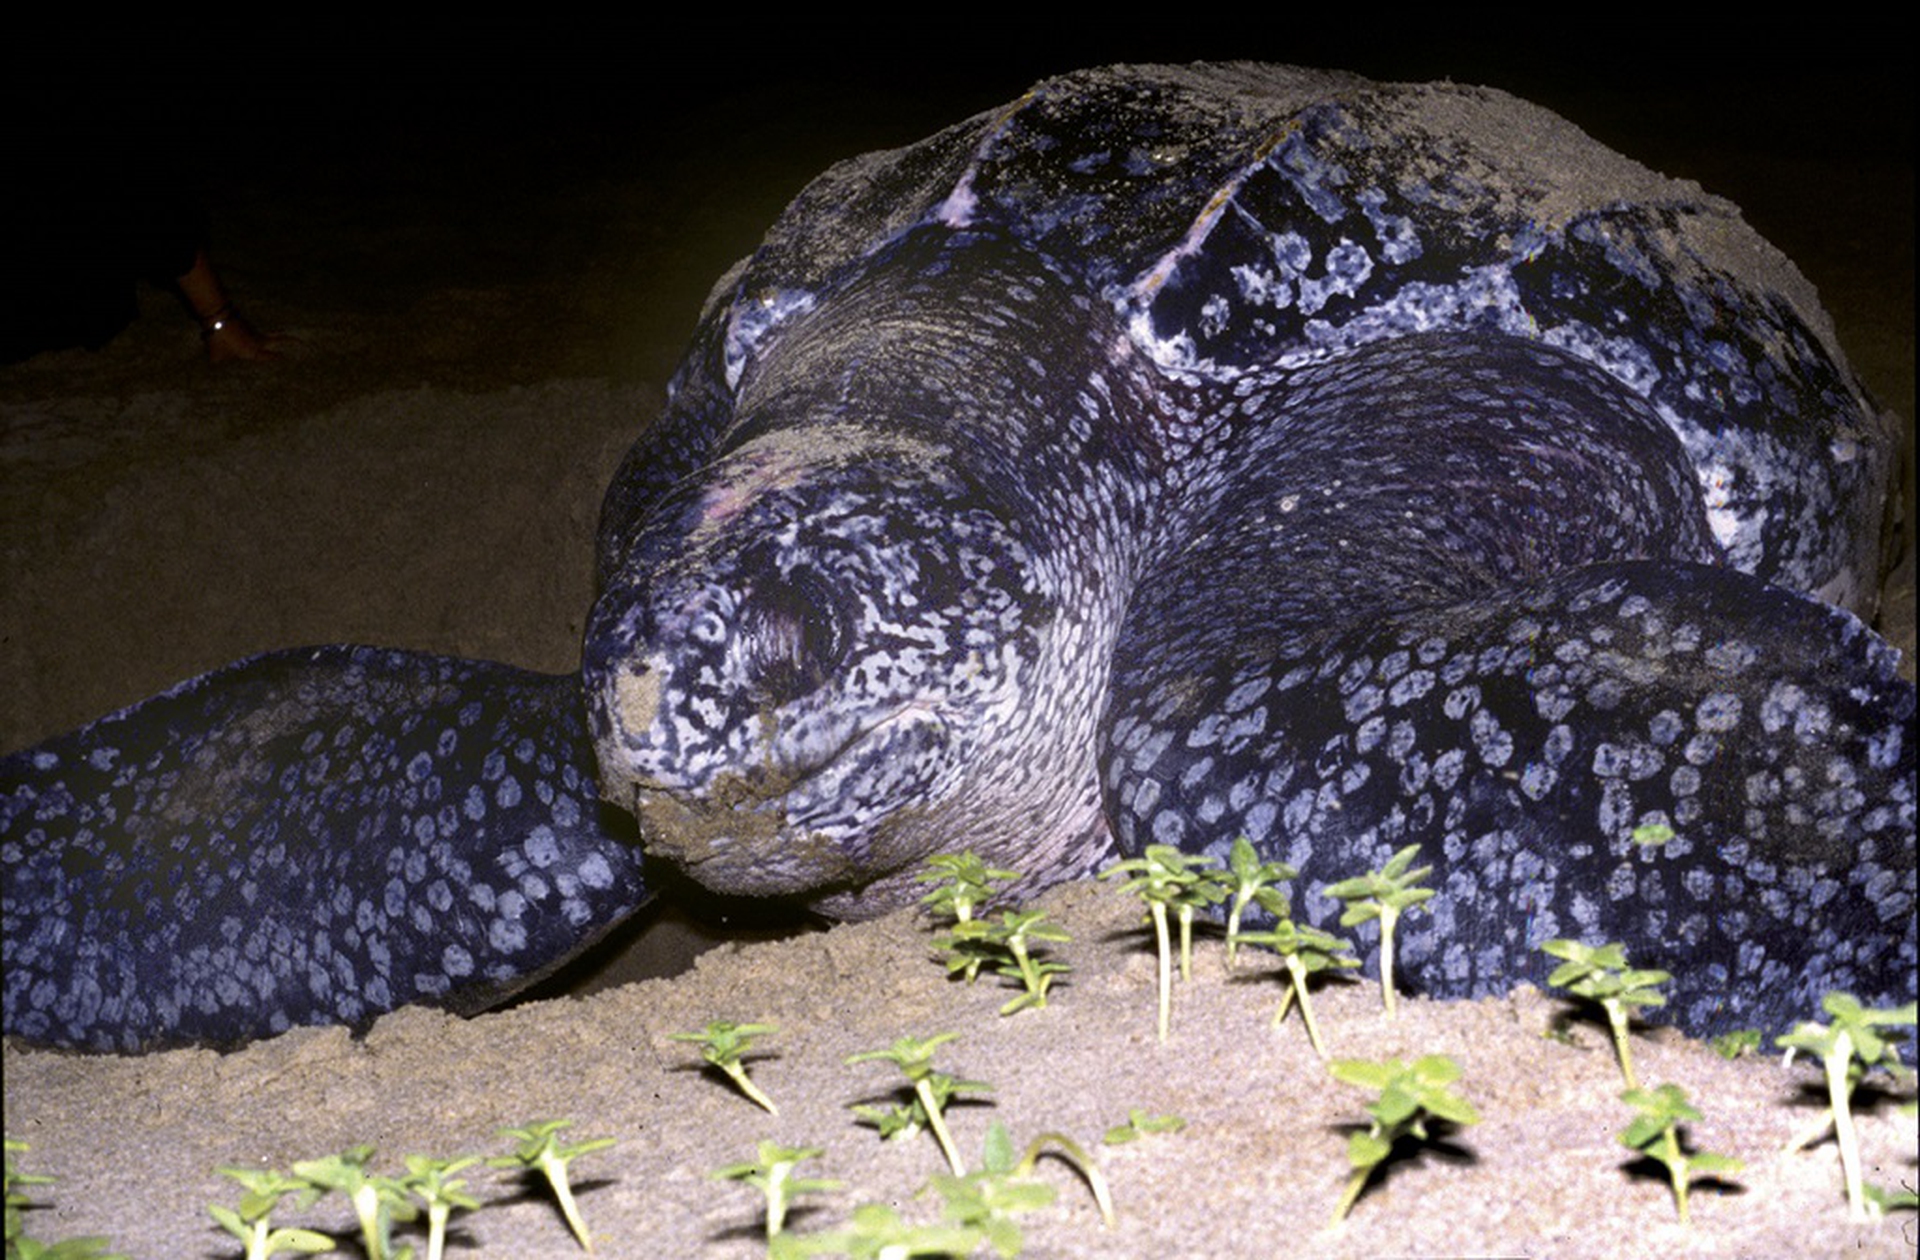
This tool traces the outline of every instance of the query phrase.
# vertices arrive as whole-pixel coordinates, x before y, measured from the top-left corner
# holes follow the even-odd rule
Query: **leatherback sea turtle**
[[[607,495],[599,537],[601,588],[578,677],[350,646],[276,652],[217,671],[4,762],[5,1031],[99,1050],[242,1040],[307,1022],[357,1022],[410,1001],[473,1010],[581,949],[646,898],[640,847],[718,891],[797,898],[833,916],[865,917],[908,902],[921,858],[970,846],[1042,887],[1155,841],[1219,854],[1240,834],[1302,871],[1296,910],[1324,923],[1322,885],[1419,842],[1439,892],[1400,946],[1405,982],[1437,996],[1493,992],[1540,973],[1548,937],[1624,940],[1637,963],[1676,973],[1671,1015],[1693,1032],[1791,1021],[1836,986],[1874,1000],[1911,998],[1915,971],[1914,689],[1861,620],[1875,597],[1893,434],[1845,365],[1808,285],[1723,202],[1614,155],[1549,113],[1488,89],[1379,85],[1337,73],[1230,65],[1117,68],[1063,76],[912,147],[840,164],[812,183],[714,292],[660,419],[637,443]]]

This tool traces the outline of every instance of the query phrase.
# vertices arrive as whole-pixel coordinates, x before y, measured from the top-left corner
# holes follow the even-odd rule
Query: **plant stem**
[[[1099,1168],[1080,1145],[1068,1136],[1054,1131],[1040,1133],[1033,1139],[1013,1173],[1018,1177],[1025,1177],[1033,1171],[1046,1143],[1051,1142],[1060,1148],[1060,1154],[1076,1167],[1088,1183],[1106,1226],[1111,1227],[1116,1224],[1116,1217],[1106,1180]]]
[[[1394,931],[1399,911],[1391,905],[1384,905],[1380,913],[1381,936],[1380,977],[1384,1006],[1389,1020],[1396,1017],[1396,993],[1393,979],[1394,963]]]
[[[1158,1041],[1164,1045],[1169,1037],[1170,1016],[1171,967],[1169,931],[1164,903],[1156,901],[1149,904],[1156,931],[1158,962]]]
[[[1194,908],[1190,905],[1182,903],[1178,911],[1180,934],[1180,974],[1182,982],[1189,982],[1191,978],[1190,962],[1191,946],[1191,931],[1194,913]]]
[[[1350,1176],[1349,1180],[1329,1222],[1330,1225],[1337,1225],[1341,1223],[1359,1196],[1365,1185],[1371,1172],[1371,1166],[1364,1168],[1356,1169]]]
[[[1625,1083],[1629,1089],[1637,1089],[1638,1085],[1632,1064],[1628,1032],[1629,1014],[1624,1005],[1614,1000],[1604,1000],[1603,1005],[1608,1017]]]
[[[1311,1007],[1307,989],[1307,972],[1305,967],[1295,956],[1288,956],[1284,961],[1292,982],[1292,993],[1297,996],[1311,1043],[1319,1057],[1326,1059],[1327,1053]],[[1280,1013],[1284,1016],[1285,1008],[1284,1004]]]
[[[349,1197],[357,1216],[369,1253],[369,1260],[386,1260],[389,1240],[380,1215],[378,1191],[370,1182],[352,1191]]]
[[[1675,1194],[1679,1223],[1684,1227],[1690,1224],[1688,1200],[1689,1174],[1687,1163],[1680,1149],[1676,1125],[1668,1125],[1664,1139],[1667,1152],[1667,1163]]]
[[[1833,1118],[1836,1140],[1840,1150],[1850,1212],[1855,1221],[1869,1219],[1864,1196],[1863,1180],[1860,1166],[1857,1136],[1850,1109],[1848,1071],[1854,1052],[1853,1042],[1849,1031],[1837,1029],[1833,1051],[1823,1056],[1827,1084],[1833,1107]]]
[[[934,1095],[930,1082],[924,1077],[914,1082],[914,1089],[928,1117],[930,1126],[955,1176],[962,1177],[966,1175],[964,1167]]]
[[[576,1238],[584,1250],[590,1254],[594,1252],[592,1241],[569,1185],[564,1162],[555,1157],[550,1152],[541,1154],[540,1163],[543,1172],[548,1178],[564,1216]]]
[[[451,1209],[450,1205],[443,1203],[435,1203],[428,1206],[429,1230],[427,1260],[442,1260],[444,1245],[444,1233]]]
[[[777,1109],[772,1100],[759,1089],[746,1074],[744,1068],[737,1062],[719,1064],[723,1071],[749,1099],[761,1106],[771,1114],[778,1115]]]

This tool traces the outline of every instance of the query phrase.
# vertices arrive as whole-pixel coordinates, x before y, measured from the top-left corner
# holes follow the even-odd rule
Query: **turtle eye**
[[[780,705],[819,689],[836,673],[843,660],[845,639],[827,586],[817,574],[796,569],[784,579],[755,589],[741,621],[749,685],[764,703]]]

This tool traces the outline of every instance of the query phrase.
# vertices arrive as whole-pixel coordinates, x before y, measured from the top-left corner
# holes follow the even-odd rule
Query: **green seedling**
[[[1002,1257],[1018,1256],[1024,1247],[1024,1234],[1013,1215],[1049,1207],[1057,1196],[1053,1187],[978,1170],[963,1177],[936,1173],[928,1184],[943,1200],[942,1218],[957,1228],[974,1231]]]
[[[7,1260],[130,1260],[125,1254],[108,1252],[109,1240],[101,1236],[83,1236],[65,1239],[55,1243],[44,1243],[24,1234],[9,1241],[6,1253]]]
[[[927,1112],[916,1095],[905,1107],[897,1105],[884,1108],[856,1104],[850,1108],[860,1120],[875,1125],[883,1141],[909,1141],[928,1126]]]
[[[977,1229],[949,1224],[913,1225],[904,1222],[890,1205],[873,1202],[854,1209],[847,1229],[812,1235],[782,1233],[769,1241],[768,1260],[795,1260],[820,1255],[846,1256],[858,1260],[913,1260],[925,1257],[949,1257],[958,1260],[974,1253],[986,1239]]]
[[[1251,905],[1259,905],[1277,921],[1290,917],[1290,909],[1285,891],[1279,885],[1296,878],[1298,873],[1293,867],[1277,862],[1261,863],[1249,837],[1242,836],[1233,841],[1226,869],[1232,878],[1231,901],[1226,927],[1227,963],[1229,969],[1235,965],[1240,939],[1240,924],[1245,910]]]
[[[743,1181],[762,1190],[767,1203],[766,1236],[770,1241],[783,1232],[786,1214],[797,1195],[838,1190],[844,1183],[827,1179],[802,1178],[795,1175],[797,1165],[823,1155],[824,1149],[819,1147],[787,1148],[769,1140],[763,1140],[757,1145],[758,1162],[733,1164],[712,1172],[710,1176],[719,1179]]]
[[[949,975],[962,974],[970,985],[983,967],[1004,961],[1005,953],[990,942],[991,928],[985,920],[970,918],[955,923],[949,933],[934,937],[933,945],[947,956],[945,965]]]
[[[1175,877],[1178,888],[1173,904],[1179,927],[1180,945],[1180,976],[1183,981],[1191,980],[1191,945],[1193,924],[1198,913],[1223,901],[1228,890],[1216,877],[1220,869],[1217,863],[1198,855],[1180,854],[1190,864],[1178,871]]]
[[[1037,910],[1024,912],[1005,911],[998,924],[980,918],[956,923],[951,933],[937,938],[935,944],[951,955],[947,963],[949,973],[964,971],[971,981],[981,966],[992,962],[995,974],[1020,981],[1026,991],[1001,1007],[1001,1015],[1009,1015],[1027,1007],[1043,1008],[1054,976],[1071,970],[1066,964],[1034,957],[1032,942],[1065,942],[1072,939],[1062,928],[1046,922],[1046,912]]]
[[[1187,1125],[1185,1119],[1175,1114],[1153,1115],[1141,1109],[1130,1109],[1128,1123],[1110,1128],[1103,1137],[1103,1142],[1108,1145],[1120,1145],[1134,1141],[1150,1134],[1179,1132]]]
[[[31,1237],[25,1231],[24,1209],[32,1205],[30,1200],[18,1190],[22,1186],[52,1184],[56,1179],[50,1176],[20,1173],[14,1165],[12,1154],[28,1152],[30,1145],[22,1140],[4,1138],[4,1239],[6,1260],[129,1260],[124,1254],[108,1252],[109,1240],[101,1236],[82,1236],[47,1244]]]
[[[1001,1007],[999,1012],[1005,1016],[1029,1007],[1044,1008],[1053,977],[1071,970],[1067,964],[1035,957],[1032,948],[1035,943],[1067,943],[1072,938],[1063,928],[1048,922],[1045,911],[1007,911],[1002,913],[1000,923],[987,926],[987,942],[996,949],[1004,951],[1007,956],[996,968],[997,974],[1017,980],[1024,986],[1024,992]]]
[[[453,1209],[474,1210],[480,1206],[479,1202],[464,1191],[465,1179],[452,1178],[452,1174],[480,1162],[480,1156],[468,1156],[447,1160],[409,1154],[405,1159],[407,1173],[401,1183],[426,1209],[429,1225],[427,1260],[442,1260],[446,1227]]]
[[[1461,1075],[1458,1066],[1447,1056],[1431,1055],[1418,1059],[1411,1067],[1396,1058],[1377,1063],[1359,1060],[1343,1060],[1330,1063],[1330,1073],[1343,1082],[1378,1091],[1379,1097],[1365,1108],[1371,1118],[1367,1132],[1350,1135],[1349,1147],[1350,1177],[1329,1223],[1338,1226],[1358,1198],[1375,1168],[1387,1159],[1395,1143],[1404,1136],[1427,1141],[1426,1116],[1461,1125],[1478,1124],[1480,1115],[1468,1101],[1446,1088]]]
[[[1664,1005],[1666,998],[1655,988],[1671,980],[1670,972],[1629,969],[1622,944],[1611,943],[1595,948],[1570,940],[1562,939],[1545,942],[1542,951],[1564,962],[1548,978],[1549,986],[1566,988],[1573,994],[1600,1003],[1607,1016],[1623,1077],[1629,1089],[1638,1088],[1632,1064],[1627,1028],[1634,1009]]]
[[[569,1147],[558,1146],[556,1132],[574,1123],[566,1118],[531,1124],[522,1128],[503,1128],[498,1133],[517,1142],[513,1154],[487,1159],[488,1166],[537,1170],[547,1181],[572,1232],[584,1250],[591,1253],[593,1245],[570,1187],[567,1165],[575,1158],[616,1145],[613,1138],[594,1139]]]
[[[1733,1061],[1758,1052],[1762,1044],[1762,1034],[1760,1030],[1751,1028],[1731,1031],[1713,1038],[1709,1044],[1714,1051],[1726,1060]]]
[[[1081,1145],[1064,1134],[1048,1131],[1037,1135],[1029,1144],[1019,1160],[1012,1163],[1007,1175],[1016,1178],[1031,1176],[1041,1156],[1052,1154],[1069,1162],[1087,1183],[1106,1227],[1116,1225],[1116,1216],[1107,1182],[1098,1165]],[[1006,1138],[1005,1129],[995,1124],[1002,1140]],[[989,1131],[989,1149],[994,1151],[992,1130]],[[1005,1146],[1005,1154],[1011,1154],[1011,1144],[1009,1140]],[[995,1151],[997,1163],[999,1152]]]
[[[1170,871],[1152,860],[1150,847],[1148,857],[1128,860],[1117,864],[1101,874],[1102,879],[1125,875],[1122,889],[1146,900],[1156,940],[1158,972],[1158,1039],[1163,1044],[1167,1041],[1170,1027],[1171,977],[1171,942],[1167,919],[1167,906],[1177,894],[1178,887]]]
[[[1308,979],[1313,973],[1358,967],[1358,961],[1347,954],[1352,950],[1348,943],[1311,927],[1301,927],[1289,918],[1282,918],[1270,931],[1243,934],[1242,940],[1250,944],[1268,945],[1278,953],[1289,978],[1289,985],[1271,1022],[1272,1027],[1278,1027],[1297,998],[1313,1049],[1323,1059],[1327,1058],[1327,1051],[1310,1003]]]
[[[915,877],[918,881],[938,884],[920,900],[932,913],[951,916],[955,930],[951,935],[937,938],[935,944],[952,955],[947,963],[949,973],[962,972],[970,985],[983,967],[997,956],[976,928],[975,912],[992,897],[994,885],[1018,879],[1018,871],[987,867],[970,849],[956,855],[938,855],[927,860],[928,870]]]
[[[396,1254],[392,1243],[392,1226],[397,1221],[412,1221],[418,1214],[401,1180],[369,1173],[366,1168],[375,1150],[365,1143],[338,1155],[293,1163],[292,1174],[317,1190],[339,1192],[351,1203],[359,1223],[368,1260],[388,1260]]]
[[[1623,1145],[1641,1152],[1667,1168],[1681,1225],[1690,1224],[1688,1201],[1689,1183],[1694,1175],[1740,1172],[1745,1163],[1736,1158],[1709,1153],[1684,1154],[1677,1133],[1681,1123],[1701,1120],[1701,1113],[1687,1102],[1684,1092],[1674,1084],[1663,1084],[1654,1089],[1627,1089],[1620,1097],[1641,1112],[1619,1136]]]
[[[1363,876],[1338,882],[1326,888],[1327,895],[1350,904],[1340,920],[1341,927],[1351,927],[1377,918],[1380,922],[1380,982],[1384,1005],[1390,1019],[1396,1012],[1393,975],[1395,931],[1399,918],[1433,896],[1434,890],[1416,886],[1431,873],[1432,867],[1408,869],[1420,846],[1413,845],[1398,850],[1380,870],[1370,870]]]
[[[999,868],[989,868],[970,850],[956,855],[942,854],[927,860],[928,869],[915,877],[917,881],[938,884],[919,900],[934,913],[950,915],[957,924],[973,920],[975,910],[983,905],[992,895],[993,885],[1018,879],[1020,872]]]
[[[297,1194],[296,1208],[302,1210],[315,1203],[325,1190],[305,1179],[274,1170],[263,1170],[224,1165],[216,1172],[239,1183],[245,1193],[237,1209],[221,1205],[209,1205],[209,1212],[220,1226],[240,1240],[246,1248],[246,1260],[266,1260],[285,1251],[314,1254],[336,1250],[336,1241],[327,1234],[300,1228],[273,1228],[269,1218],[287,1194]]]
[[[30,1150],[30,1144],[7,1136],[4,1140],[4,1217],[5,1241],[10,1246],[24,1231],[24,1208],[31,1205],[31,1200],[19,1190],[22,1186],[52,1184],[56,1179],[46,1175],[20,1173],[12,1156]]]
[[[957,1080],[932,1068],[933,1053],[942,1045],[957,1038],[959,1034],[948,1032],[923,1040],[904,1036],[887,1049],[858,1053],[844,1060],[849,1065],[868,1061],[887,1060],[899,1067],[913,1088],[919,1111],[909,1116],[909,1120],[922,1120],[933,1133],[953,1173],[958,1176],[966,1173],[944,1119],[943,1108],[959,1092],[988,1092],[993,1087],[985,1082]],[[892,1134],[883,1124],[882,1137],[913,1131],[904,1125],[898,1125]],[[855,1108],[860,1115],[878,1115],[869,1108]],[[889,1119],[899,1116],[897,1110]]]
[[[766,1024],[736,1024],[724,1021],[710,1022],[702,1032],[670,1034],[670,1040],[699,1044],[704,1061],[721,1071],[750,1099],[772,1114],[778,1114],[774,1103],[749,1078],[741,1060],[756,1038],[777,1032],[777,1026]]]
[[[1012,1142],[1004,1126],[996,1122],[988,1128],[980,1169],[966,1175],[935,1174],[928,1184],[943,1200],[942,1218],[954,1225],[975,1231],[1002,1256],[1017,1256],[1024,1247],[1024,1236],[1013,1215],[1049,1206],[1057,1196],[1051,1187],[1016,1176]]]
[[[1088,1183],[1106,1226],[1113,1226],[1115,1218],[1105,1177],[1084,1149],[1066,1135],[1050,1132],[1037,1136],[1018,1160],[1006,1127],[997,1122],[988,1127],[980,1168],[964,1176],[937,1174],[930,1181],[930,1187],[944,1199],[943,1217],[953,1224],[977,1230],[1001,1256],[1016,1256],[1022,1250],[1025,1240],[1013,1214],[1049,1206],[1057,1196],[1052,1188],[1030,1179],[1041,1156],[1051,1153],[1071,1163]]]
[[[1850,1100],[1853,1085],[1876,1065],[1895,1070],[1901,1065],[1896,1043],[1882,1028],[1916,1023],[1916,1003],[1889,1009],[1867,1009],[1849,993],[1835,992],[1826,994],[1821,1005],[1832,1019],[1832,1025],[1811,1021],[1800,1023],[1792,1032],[1776,1038],[1776,1044],[1787,1049],[1789,1060],[1794,1051],[1804,1049],[1819,1055],[1824,1068],[1831,1109],[1815,1133],[1822,1132],[1830,1119],[1839,1146],[1851,1216],[1857,1220],[1868,1219],[1885,1209],[1890,1192],[1871,1190],[1864,1184],[1857,1132],[1851,1115]],[[1790,1144],[1790,1149],[1804,1144],[1804,1140]]]
[[[1126,875],[1121,888],[1145,899],[1154,929],[1158,954],[1158,1040],[1164,1044],[1170,1032],[1171,942],[1167,915],[1169,907],[1174,907],[1181,925],[1181,973],[1184,980],[1190,976],[1190,942],[1192,917],[1199,907],[1218,903],[1225,895],[1224,887],[1210,878],[1211,870],[1203,856],[1188,854],[1170,845],[1148,845],[1141,857],[1116,863],[1100,874],[1102,879]]]

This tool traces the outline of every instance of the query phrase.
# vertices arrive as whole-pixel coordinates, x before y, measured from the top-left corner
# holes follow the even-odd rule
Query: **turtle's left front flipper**
[[[271,652],[218,670],[53,741],[0,760],[0,858],[4,859],[5,1032],[39,1042],[101,1050],[245,1041],[306,1023],[362,1023],[414,1001],[470,1012],[553,970],[646,900],[632,822],[600,804],[576,677],[357,646]]]

